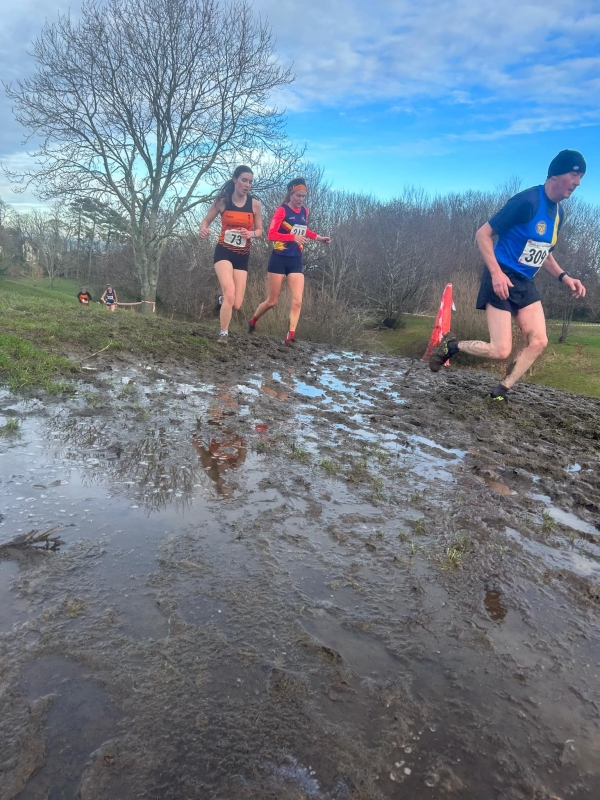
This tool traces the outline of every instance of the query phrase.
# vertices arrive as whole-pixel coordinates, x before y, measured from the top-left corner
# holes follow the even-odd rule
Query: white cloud
[[[444,98],[460,103],[473,103],[471,88],[508,98],[518,88],[520,100],[527,99],[552,105],[569,97],[571,90],[582,96],[596,71],[592,68],[591,59],[577,59],[581,46],[596,47],[600,36],[600,21],[596,0],[536,0],[507,6],[494,0],[395,0],[355,0],[325,4],[320,0],[302,0],[302,24],[295,24],[299,6],[295,0],[254,0],[255,9],[267,15],[278,39],[278,47],[283,57],[293,61],[298,81],[281,95],[291,109],[301,109],[317,103],[327,106],[393,99]],[[585,84],[574,88],[573,79],[579,71]],[[511,77],[516,71],[520,74],[517,81]]]

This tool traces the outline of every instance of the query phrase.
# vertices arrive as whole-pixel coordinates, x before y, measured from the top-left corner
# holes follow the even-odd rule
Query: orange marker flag
[[[443,293],[439,309],[428,345],[422,360],[428,360],[432,352],[433,348],[440,344],[444,335],[451,330],[451,314],[454,307],[452,296],[452,284],[447,284]],[[446,361],[446,366],[450,363]]]

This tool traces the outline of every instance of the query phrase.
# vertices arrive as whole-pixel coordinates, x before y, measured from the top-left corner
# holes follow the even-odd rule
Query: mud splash
[[[258,337],[234,341],[226,354],[199,374],[180,366],[102,361],[66,402],[25,401],[1,394],[0,414],[19,418],[20,437],[0,441],[0,743],[4,757],[0,785],[1,798],[61,797],[88,800],[201,797],[299,799],[462,798],[595,798],[600,778],[598,759],[597,611],[600,600],[597,527],[600,496],[597,420],[600,403],[527,386],[515,392],[515,409],[498,414],[484,405],[481,373],[451,373],[433,377],[422,365],[362,354],[332,353],[300,343],[294,352]],[[35,550],[21,542],[28,530],[61,527],[58,552]]]

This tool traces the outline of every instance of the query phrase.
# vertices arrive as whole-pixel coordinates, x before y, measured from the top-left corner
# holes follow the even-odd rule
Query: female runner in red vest
[[[210,233],[210,225],[220,213],[221,217],[221,231],[214,255],[214,267],[221,286],[222,301],[220,311],[220,342],[227,343],[228,331],[233,309],[237,310],[241,307],[245,292],[251,239],[260,237],[262,233],[261,203],[251,196],[253,173],[248,166],[239,166],[235,170],[231,179],[225,183],[201,224],[200,237],[205,239]]]
[[[308,239],[329,243],[330,237],[319,235],[307,228],[308,209],[303,205],[307,194],[306,182],[302,177],[288,182],[286,196],[283,203],[275,212],[269,228],[268,239],[275,243],[268,264],[268,298],[259,305],[248,326],[250,334],[254,331],[258,319],[277,304],[284,278],[287,278],[291,296],[290,323],[285,343],[290,346],[294,344],[295,332],[301,309],[304,285],[302,254],[303,247]]]

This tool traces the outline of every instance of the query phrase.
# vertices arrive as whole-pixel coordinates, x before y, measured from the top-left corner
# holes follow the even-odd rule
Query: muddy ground
[[[141,798],[381,800],[385,798],[486,800],[591,800],[600,797],[600,721],[598,618],[600,602],[600,402],[530,385],[518,388],[509,409],[490,408],[482,400],[494,379],[482,373],[448,370],[434,377],[422,362],[333,351],[301,343],[292,351],[271,339],[237,337],[199,369],[165,362],[140,363],[103,354],[93,359],[71,398],[59,401],[0,396],[0,425],[13,416],[20,420],[20,436],[0,438],[0,798],[134,800]],[[23,534],[59,527],[62,544],[55,549],[23,544]]]

